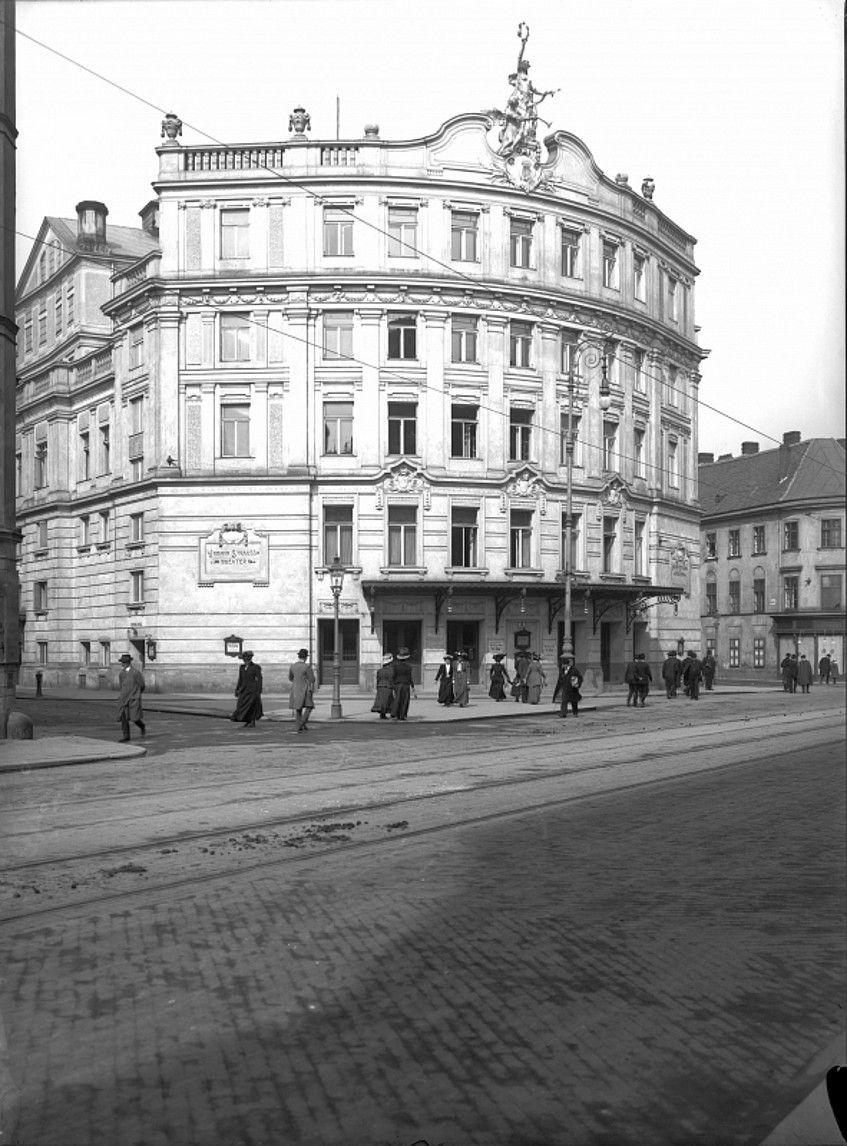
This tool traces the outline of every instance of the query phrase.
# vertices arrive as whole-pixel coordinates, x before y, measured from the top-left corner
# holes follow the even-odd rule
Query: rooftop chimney
[[[105,205],[97,201],[81,201],[75,207],[78,218],[78,229],[77,242],[80,247],[91,250],[107,250],[106,227],[106,219],[108,211]]]
[[[141,220],[143,230],[154,238],[158,239],[159,235],[159,203],[158,199],[153,199],[146,204],[139,213]]]
[[[698,452],[697,459],[699,465],[714,463],[714,454],[711,452]]]
[[[787,446],[791,446],[799,444],[801,440],[801,433],[798,431],[792,431],[783,433],[783,445]]]
[[[731,452],[730,453],[726,453],[719,456],[717,460],[720,461],[731,459],[733,456]]]
[[[364,124],[364,134],[365,138],[377,138],[379,135],[379,125],[374,123]]]
[[[757,454],[759,451],[759,443],[756,441],[747,441],[741,443],[741,451],[743,456]]]

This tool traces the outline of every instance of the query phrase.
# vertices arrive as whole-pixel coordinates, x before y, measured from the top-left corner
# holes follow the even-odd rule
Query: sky
[[[655,205],[697,239],[695,302],[700,344],[710,352],[701,367],[699,450],[738,454],[743,440],[771,448],[790,430],[808,437],[844,435],[844,148],[841,0],[521,0],[274,0],[17,0],[18,232],[34,237],[45,214],[72,217],[80,199],[102,200],[114,225],[139,226],[138,212],[152,196],[163,111],[175,111],[184,122],[182,142],[267,142],[287,140],[289,112],[300,104],[311,114],[312,138],[336,138],[336,100],[340,101],[341,137],[361,137],[364,124],[377,121],[383,138],[408,139],[430,134],[453,115],[504,106],[519,49],[518,22],[531,29],[526,53],[536,88],[562,90],[543,107],[553,126],[579,136],[607,176],[625,172],[636,189],[647,174],[656,181]],[[119,90],[25,38],[35,38],[127,90]],[[32,241],[19,237],[17,257],[20,271]]]

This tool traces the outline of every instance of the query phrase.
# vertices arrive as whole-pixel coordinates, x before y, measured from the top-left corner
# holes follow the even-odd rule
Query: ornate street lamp
[[[329,570],[330,585],[334,600],[334,647],[333,670],[333,697],[331,707],[331,719],[337,719],[342,717],[342,710],[340,696],[341,670],[340,647],[339,601],[343,586],[345,571],[339,556],[335,555]]]
[[[568,395],[568,413],[566,437],[566,502],[564,548],[564,570],[563,637],[561,654],[572,658],[574,654],[572,631],[572,575],[573,512],[572,507],[574,439],[573,420],[574,371],[572,363],[567,375]],[[613,342],[607,338],[602,349],[591,343],[585,343],[574,351],[575,355],[584,355],[587,366],[596,366],[599,360],[601,366],[601,380],[599,402],[601,411],[607,411],[611,405],[611,397],[608,379],[608,363],[614,352]]]

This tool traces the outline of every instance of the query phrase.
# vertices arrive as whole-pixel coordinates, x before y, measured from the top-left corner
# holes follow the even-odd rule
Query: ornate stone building
[[[573,474],[573,630],[577,658],[597,683],[618,681],[635,647],[652,656],[698,637],[697,397],[700,359],[694,315],[694,239],[659,210],[649,178],[638,194],[623,175],[605,177],[582,141],[564,131],[536,138],[540,93],[529,82],[524,36],[505,111],[458,115],[424,138],[389,142],[371,125],[358,140],[314,140],[306,111],[296,108],[283,143],[185,146],[176,115],[164,120],[159,174],[132,262],[116,259],[109,291],[100,290],[96,348],[49,366],[19,358],[22,479],[19,502],[26,604],[25,677],[39,664],[52,680],[97,680],[103,646],[135,646],[154,688],[228,687],[234,670],[222,653],[225,636],[240,635],[265,667],[269,688],[280,687],[297,647],[309,646],[326,680],[333,649],[333,603],[327,568],[338,554],[346,571],[340,602],[343,681],[369,689],[383,650],[408,645],[417,674],[429,682],[445,651],[465,650],[477,675],[494,652],[529,646],[553,666],[563,635],[565,456],[569,404],[576,438]],[[40,295],[31,283],[43,249],[36,247],[19,296],[24,340],[27,311],[40,324]],[[87,471],[106,412],[109,420],[108,460]],[[51,460],[47,479],[32,480],[46,426]]]
[[[758,442],[743,442],[741,456],[699,454],[700,494],[702,505],[703,567],[701,581],[704,649],[714,650],[723,677],[772,678],[779,675],[779,666],[786,653],[804,653],[815,666],[824,652],[831,653],[843,671],[845,622],[845,441],[820,438],[802,440],[799,432],[788,432],[778,448],[760,452]]]

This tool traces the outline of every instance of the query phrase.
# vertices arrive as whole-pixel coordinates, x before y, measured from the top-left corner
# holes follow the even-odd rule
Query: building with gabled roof
[[[699,487],[702,510],[702,608],[703,648],[715,652],[720,672],[729,676],[775,676],[786,653],[804,653],[816,666],[825,651],[844,667],[845,599],[845,439],[830,438],[801,439],[799,432],[788,432],[779,447],[761,452],[757,442],[743,442],[741,456],[699,454]]]

